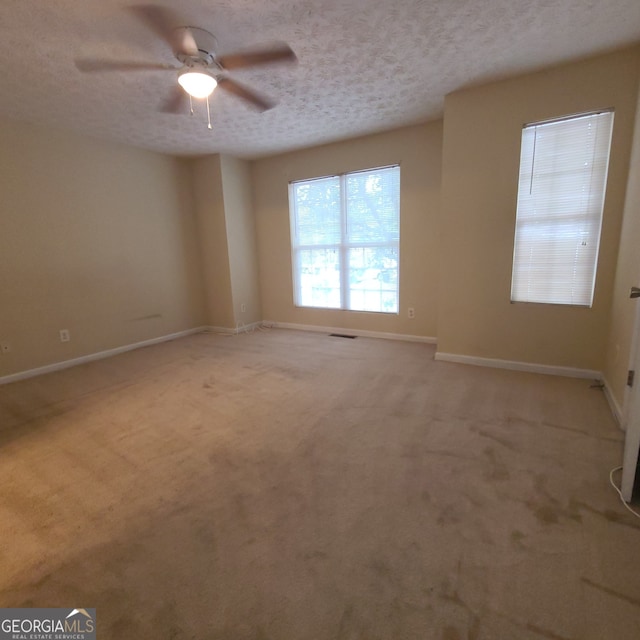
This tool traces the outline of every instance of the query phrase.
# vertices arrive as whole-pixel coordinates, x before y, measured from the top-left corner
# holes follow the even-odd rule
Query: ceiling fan
[[[232,79],[227,72],[234,70],[273,63],[294,62],[298,59],[292,49],[286,44],[275,45],[271,47],[219,56],[215,54],[216,40],[211,33],[198,27],[181,26],[178,16],[165,7],[150,5],[134,5],[126,8],[167,43],[182,66],[178,67],[169,64],[128,61],[117,61],[88,58],[75,60],[76,67],[83,72],[168,70],[178,71],[178,83],[161,106],[160,110],[167,113],[181,113],[186,111],[187,104],[191,104],[191,113],[193,113],[192,98],[206,98],[208,115],[209,111],[208,98],[217,86],[243,100],[262,112],[275,106],[274,102]],[[209,115],[209,130],[211,124]]]

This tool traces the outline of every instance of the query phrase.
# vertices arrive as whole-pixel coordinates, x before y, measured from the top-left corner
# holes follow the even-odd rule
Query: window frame
[[[516,214],[515,218],[511,277],[510,298],[511,304],[537,304],[589,309],[593,307],[606,198],[615,118],[615,108],[606,108],[563,116],[525,124],[522,128],[518,174],[518,190],[516,196]],[[520,219],[522,178],[526,170],[525,160],[532,165],[528,175],[532,185],[535,177],[533,166],[535,162],[535,139],[531,158],[523,156],[525,132],[532,129],[537,133],[536,128],[603,115],[607,115],[608,137],[602,139],[604,153],[604,164],[600,175],[601,185],[589,183],[589,200],[594,193],[600,204],[597,216],[587,206],[575,213],[567,212],[561,205],[554,201],[554,209],[536,219],[529,219],[526,213]],[[572,234],[579,235],[578,227],[595,223],[595,233],[587,235],[587,241],[595,242],[595,249],[590,257],[588,278],[574,279],[573,283],[589,287],[589,295],[577,301],[569,300],[567,295],[554,301],[551,290],[531,297],[536,299],[525,299],[522,294],[517,294],[517,267],[523,268],[518,262],[518,250],[519,236],[523,228],[531,227],[530,234],[536,230],[536,223],[541,223],[539,229],[542,233],[545,219],[547,228],[552,230],[555,238],[560,237],[562,227],[569,223],[572,229]],[[551,283],[561,272],[551,270],[541,283]],[[544,177],[558,178],[564,172],[557,169]],[[535,284],[535,277],[520,281],[520,286],[526,282]],[[538,248],[543,247],[549,250],[553,245],[553,241],[545,246],[541,243]],[[575,171],[568,173],[569,179],[580,175]],[[585,143],[580,153],[586,153],[588,147]],[[599,144],[597,140],[593,143],[594,153]],[[523,200],[523,209],[527,209],[526,196]],[[556,192],[553,197],[559,201],[560,197]],[[573,264],[576,265],[578,258],[576,253]]]
[[[370,313],[390,315],[400,315],[400,237],[401,215],[401,194],[400,190],[401,170],[400,163],[392,164],[346,172],[290,181],[288,185],[291,258],[293,293],[293,302],[295,307],[305,309],[334,310],[361,313]],[[398,234],[397,240],[386,242],[350,242],[348,236],[347,181],[350,176],[373,173],[392,169],[397,170],[398,189],[397,212]],[[395,299],[396,311],[351,309],[351,292],[349,284],[350,267],[349,262],[350,250],[362,248],[387,248],[395,249],[397,257]],[[339,180],[340,206],[340,238],[338,243],[312,244],[299,244],[298,221],[297,209],[298,203],[294,192],[296,185],[334,178]],[[301,303],[302,293],[300,280],[301,268],[299,257],[302,251],[319,249],[336,250],[338,256],[340,292],[340,306],[323,306]]]

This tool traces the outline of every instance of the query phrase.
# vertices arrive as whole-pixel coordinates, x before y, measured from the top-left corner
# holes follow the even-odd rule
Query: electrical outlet
[[[415,318],[415,310],[413,307],[409,307],[408,310],[408,318],[412,319]]]
[[[243,303],[241,305],[241,312],[246,312],[246,305],[247,304]]]
[[[60,342],[69,342],[70,340],[70,334],[69,330],[64,329],[59,331]]]
[[[2,342],[4,343],[0,343],[0,352],[3,353],[9,353],[11,350],[11,345],[7,342]]]

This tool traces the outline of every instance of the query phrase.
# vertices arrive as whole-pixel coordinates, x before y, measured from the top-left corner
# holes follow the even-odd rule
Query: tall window
[[[399,221],[400,177],[399,165],[290,183],[289,190],[295,305],[306,307],[336,308],[363,311],[398,313]]]
[[[605,111],[524,126],[522,136],[511,296],[512,301],[592,306],[613,120],[613,111]]]

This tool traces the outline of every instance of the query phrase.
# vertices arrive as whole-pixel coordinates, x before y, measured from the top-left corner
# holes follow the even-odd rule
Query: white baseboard
[[[438,340],[434,337],[413,335],[409,334],[401,334],[345,328],[337,327],[330,327],[300,324],[277,322],[266,321],[260,324],[276,328],[290,329],[323,333],[337,333],[365,337],[415,342],[431,344],[436,344]]]
[[[161,343],[194,334],[203,332],[208,327],[198,327],[154,338],[143,341],[114,348],[59,362],[39,367],[0,377],[0,385],[6,384],[17,381],[41,375],[83,364],[93,361],[110,357],[129,351]]]
[[[264,323],[261,321],[248,324],[238,323],[238,326],[231,328],[227,327],[211,326],[204,327],[203,330],[207,332],[226,335],[237,335],[241,333],[250,332],[261,327]]]
[[[205,332],[210,333],[228,335],[235,335],[237,332],[235,328],[231,328],[215,326],[205,326]]]
[[[435,357],[436,360],[463,364],[467,364],[488,367],[543,374],[579,378],[602,380],[602,373],[598,371],[568,367],[523,362],[471,356],[439,352],[436,352]]]
[[[620,405],[611,391],[610,386],[606,378],[602,377],[602,382],[604,386],[603,390],[611,411],[618,425],[623,430],[627,429],[624,418],[624,413]]]

